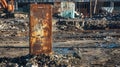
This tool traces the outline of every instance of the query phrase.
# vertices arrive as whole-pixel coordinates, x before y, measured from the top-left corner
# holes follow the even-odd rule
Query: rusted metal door
[[[36,54],[47,53],[47,54],[51,53],[52,49],[52,8],[50,4],[31,4],[30,7],[30,53],[32,54]]]

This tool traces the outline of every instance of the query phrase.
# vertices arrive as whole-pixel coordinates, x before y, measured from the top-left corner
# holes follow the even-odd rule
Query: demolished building
[[[60,2],[71,2],[75,3],[75,11],[78,11],[78,13],[82,13],[86,16],[90,16],[90,12],[92,12],[92,14],[98,14],[104,12],[104,11],[110,13],[119,13],[120,4],[119,6],[120,1],[118,0],[68,0],[70,1],[64,0],[15,0],[15,8],[16,10],[20,9],[20,10],[24,10],[25,7],[26,9],[25,5],[26,7],[26,4],[33,3],[49,3],[53,5],[53,7],[54,7],[58,8],[61,4],[61,8],[64,4]],[[23,7],[23,9],[22,8],[19,7]],[[57,11],[52,11],[55,12]],[[57,2],[57,6],[56,4]],[[21,4],[23,5],[20,5]]]

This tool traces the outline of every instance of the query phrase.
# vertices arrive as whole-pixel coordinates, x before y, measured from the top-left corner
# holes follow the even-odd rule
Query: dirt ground
[[[108,35],[113,36],[111,35],[115,34],[119,36],[120,31],[114,32],[99,32],[89,33],[65,31],[53,31],[53,54],[48,56],[46,55],[40,55],[32,57],[29,54],[29,39],[28,34],[27,32],[27,37],[24,32],[27,31],[28,31],[28,26],[27,26],[24,25],[27,25],[22,22],[25,20],[20,20],[22,21],[16,21],[14,22],[20,22],[14,26],[18,29],[13,32],[10,33],[10,30],[9,32],[2,30],[0,32],[0,67],[6,67],[6,65],[9,67],[15,67],[16,63],[19,66],[30,67],[30,66],[26,66],[30,64],[31,66],[33,65],[40,65],[39,62],[43,63],[41,64],[43,65],[37,67],[44,67],[48,65],[48,67],[120,67],[120,39],[119,37],[115,37],[108,39],[107,40]],[[46,59],[46,57],[50,57],[50,60]],[[9,26],[12,30],[14,27]],[[26,27],[24,29],[23,27],[22,29],[23,25]],[[4,25],[5,28],[7,28],[7,24],[6,26]],[[4,34],[8,35],[9,36],[4,36]],[[19,27],[15,26],[18,25],[19,25]],[[19,33],[14,33],[17,32]],[[23,35],[18,35],[21,34]],[[42,62],[45,61],[47,62]],[[55,63],[56,65],[53,64]],[[14,66],[11,65],[13,64]],[[11,21],[13,21],[12,19]],[[29,60],[28,58],[29,56]],[[20,25],[21,23],[21,26]],[[12,35],[13,34],[15,35]],[[86,37],[87,36],[89,37]],[[40,58],[41,57],[43,58]],[[37,64],[34,64],[35,63]]]
[[[71,40],[70,38],[66,38],[64,41],[64,36],[62,41],[62,38],[57,39],[53,39],[53,53],[52,55],[54,55],[54,59],[58,61],[55,63],[58,64],[54,67],[58,66],[56,67],[119,67],[120,65],[120,60],[119,62],[120,58],[120,45],[119,40],[114,41],[110,42],[109,42],[105,40],[89,40],[91,39],[85,40],[78,40],[78,38],[74,38]],[[15,62],[13,60],[21,59],[19,61],[25,61],[26,57],[29,55],[29,44],[28,42],[30,41],[26,41],[26,43],[23,43],[24,47],[20,47],[20,45],[16,47],[14,45],[14,47],[9,45],[9,47],[1,47],[0,50],[0,65],[4,67],[4,62],[5,64],[7,60],[7,63],[15,64]],[[26,64],[25,62],[24,63],[16,62],[18,65],[23,66],[27,65],[29,61],[26,61]],[[63,60],[57,60],[59,59],[61,58]],[[61,37],[62,35],[66,35],[66,34],[62,34]],[[53,38],[55,38],[54,36],[53,34]],[[56,37],[60,37],[60,36],[56,36]],[[18,45],[17,42],[16,45]],[[11,64],[7,65],[10,66],[10,65]],[[24,45],[27,44],[26,46]],[[49,56],[52,57],[51,55]],[[53,66],[48,66],[51,67]],[[57,35],[59,35],[58,33]],[[56,57],[57,55],[57,59]],[[43,65],[42,67],[44,67]]]
[[[77,58],[76,55],[74,59],[74,57],[70,57],[69,59],[69,56],[73,56],[73,53],[71,53],[75,51],[76,50],[69,49],[67,53],[61,58],[67,63],[64,63],[68,65],[64,67],[69,67],[69,65],[76,67],[119,67],[120,65],[120,60],[119,62],[120,58],[120,49],[118,48],[106,49],[108,48],[77,48],[78,51],[80,51],[80,58]],[[1,66],[4,61],[2,61],[6,59],[5,58],[11,59],[12,58],[19,58],[23,56],[24,57],[28,55],[29,53],[29,48],[0,48],[0,55],[1,53],[0,58],[0,64]],[[63,50],[62,48],[58,50],[57,48],[54,48],[54,54],[52,54],[56,56],[57,55],[58,57],[61,56],[61,53],[63,56],[65,48]],[[10,64],[10,61],[9,60],[5,60],[8,61]],[[17,61],[16,63],[19,65],[20,65]],[[71,51],[72,51],[72,52],[68,52]],[[65,59],[62,58],[64,57]],[[67,54],[67,58],[66,56]],[[13,63],[12,61],[11,63]],[[70,62],[67,62],[68,61]]]

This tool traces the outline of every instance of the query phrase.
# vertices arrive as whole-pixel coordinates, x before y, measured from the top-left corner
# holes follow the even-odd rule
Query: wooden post
[[[92,0],[90,0],[90,18],[92,18]]]
[[[95,0],[94,12],[94,15],[96,13],[96,9],[98,0]]]

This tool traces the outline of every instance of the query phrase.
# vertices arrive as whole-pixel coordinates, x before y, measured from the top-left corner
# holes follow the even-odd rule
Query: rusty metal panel
[[[31,4],[30,7],[30,53],[33,54],[37,54],[46,53],[48,54],[52,52],[52,8],[50,4]]]

